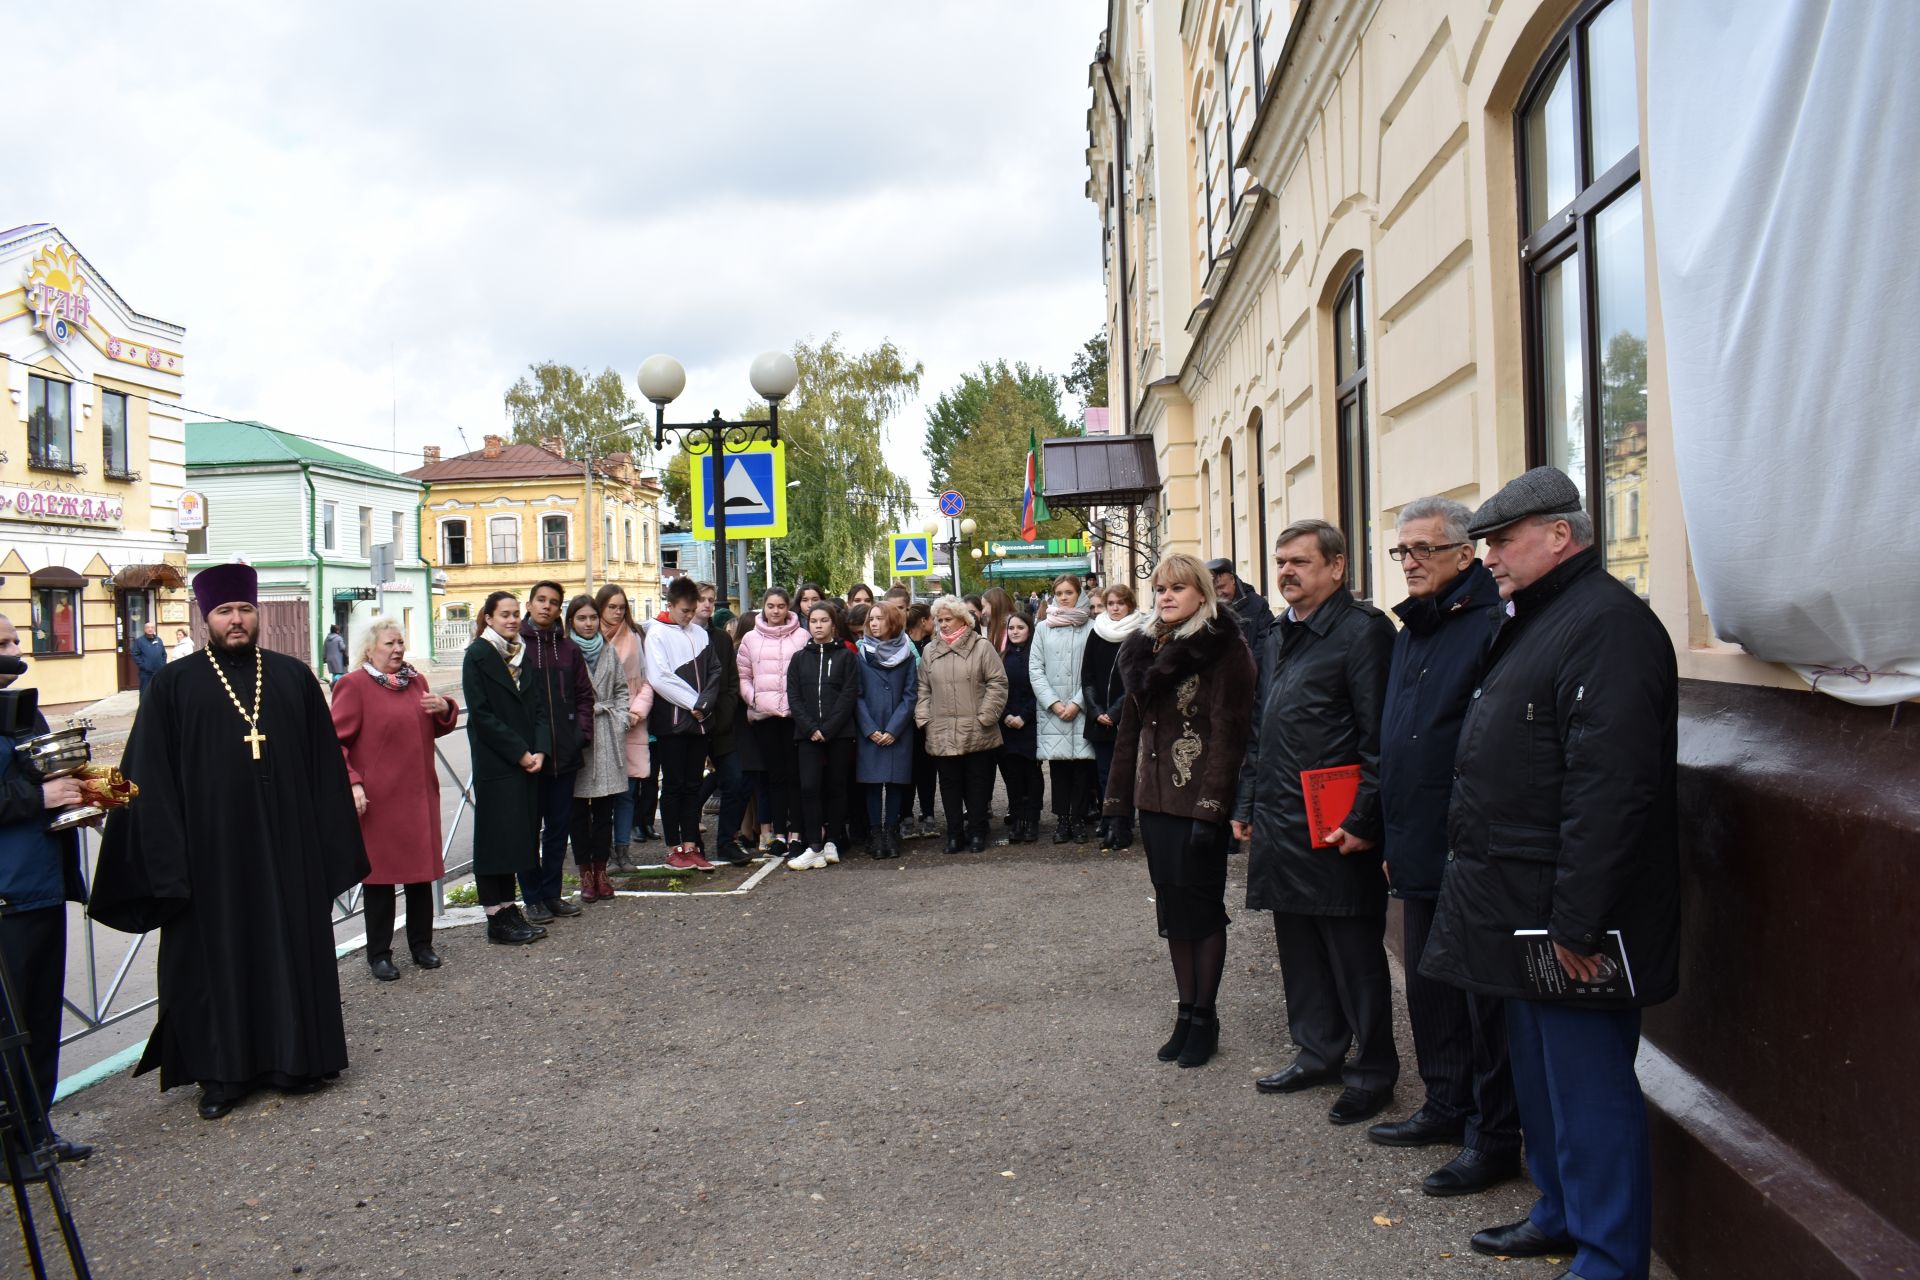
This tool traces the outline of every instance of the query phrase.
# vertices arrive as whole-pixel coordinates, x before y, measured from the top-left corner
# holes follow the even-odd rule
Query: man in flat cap
[[[249,1093],[267,1086],[294,1094],[314,1090],[348,1066],[329,902],[369,872],[344,761],[320,685],[306,664],[260,647],[256,572],[233,563],[200,570],[191,585],[208,629],[207,647],[157,673],[127,742],[121,769],[140,789],[132,803],[108,817],[92,895],[92,916],[127,933],[161,929],[158,971],[159,1017],[136,1074],[159,1067],[162,1090],[197,1081],[202,1118],[218,1119]]]
[[[1241,632],[1253,653],[1257,667],[1264,651],[1266,637],[1273,624],[1273,615],[1267,600],[1239,578],[1233,560],[1222,557],[1208,562],[1207,568],[1212,575],[1220,602],[1231,608],[1240,624]]]
[[[1482,995],[1506,997],[1509,1056],[1528,1165],[1541,1194],[1526,1220],[1476,1233],[1475,1250],[1505,1256],[1572,1255],[1570,1275],[1585,1280],[1645,1279],[1651,1262],[1651,1197],[1647,1119],[1634,1068],[1642,1007],[1668,1000],[1677,989],[1679,915],[1676,846],[1677,671],[1672,644],[1647,605],[1604,570],[1578,488],[1559,470],[1541,466],[1510,482],[1476,512],[1467,532],[1486,539],[1485,561],[1510,614],[1497,634],[1462,721],[1448,819],[1448,864],[1420,973]]]

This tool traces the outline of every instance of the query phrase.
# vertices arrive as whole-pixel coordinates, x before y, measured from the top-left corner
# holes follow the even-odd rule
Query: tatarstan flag
[[[1037,523],[1051,518],[1039,488],[1039,471],[1037,429],[1030,427],[1030,446],[1026,461],[1020,535],[1022,540],[1031,543],[1038,539]]]

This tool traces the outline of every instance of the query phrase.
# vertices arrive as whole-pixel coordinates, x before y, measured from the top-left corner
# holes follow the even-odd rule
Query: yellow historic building
[[[0,231],[0,365],[7,393],[0,407],[0,611],[14,622],[32,667],[22,686],[39,688],[43,705],[86,703],[138,685],[130,645],[151,620],[168,646],[190,623],[184,572],[186,541],[175,529],[181,510],[192,514],[194,499],[184,499],[184,426],[180,403],[185,372],[184,328],[136,311],[51,223]]]
[[[595,461],[590,480],[582,463],[566,458],[557,439],[535,444],[510,444],[498,435],[487,435],[483,449],[444,459],[436,446],[425,449],[423,465],[405,474],[427,484],[421,547],[436,569],[437,651],[458,653],[490,591],[507,589],[523,600],[532,584],[544,578],[559,581],[570,595],[614,582],[626,589],[633,608],[646,617],[657,611],[661,602],[660,543],[662,489],[655,477],[639,474],[628,455],[617,454]]]

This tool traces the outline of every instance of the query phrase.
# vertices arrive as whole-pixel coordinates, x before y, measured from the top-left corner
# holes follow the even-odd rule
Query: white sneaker
[[[840,855],[834,843],[829,841],[820,849],[819,856],[822,860],[819,865],[832,865],[840,863]]]
[[[786,866],[791,870],[805,870],[822,868],[827,864],[820,851],[809,848],[800,855],[789,859]]]

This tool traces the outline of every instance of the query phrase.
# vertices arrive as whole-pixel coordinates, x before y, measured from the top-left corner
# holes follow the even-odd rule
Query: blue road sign
[[[930,574],[934,571],[931,560],[931,539],[925,533],[893,535],[891,542],[892,576],[897,578]]]
[[[943,515],[950,517],[959,517],[964,510],[965,504],[963,497],[958,491],[950,489],[942,493],[939,498],[939,508]]]

